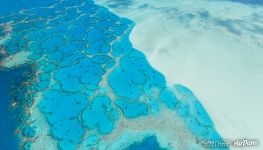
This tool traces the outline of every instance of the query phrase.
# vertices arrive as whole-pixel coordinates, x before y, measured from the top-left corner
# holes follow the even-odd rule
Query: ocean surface
[[[10,105],[11,103],[11,88],[13,84],[19,84],[19,80],[23,80],[23,75],[22,77],[23,71],[26,69],[22,68],[18,68],[14,70],[4,71],[0,70],[0,84],[1,82],[0,93],[1,100],[0,103],[0,134],[1,132],[0,141],[0,146],[6,149],[18,149],[18,140],[15,134],[15,131],[17,123],[18,123],[15,118],[15,114],[16,112],[11,111]]]
[[[34,149],[66,150],[85,149],[118,150],[126,149],[130,150],[165,149],[205,149],[202,140],[222,140],[221,136],[217,131],[212,120],[199,100],[190,89],[183,85],[178,84],[168,86],[165,76],[160,72],[152,67],[145,55],[139,50],[134,48],[128,37],[136,24],[131,20],[119,16],[110,11],[105,7],[96,4],[90,0],[37,1],[23,0],[12,0],[13,5],[1,0],[0,17],[0,35],[1,53],[6,54],[1,57],[0,86],[1,109],[0,132],[1,130],[0,141],[1,148],[6,150],[21,149],[27,150]],[[10,111],[10,105],[15,103],[9,96],[12,85],[16,85],[12,96],[20,99],[15,105],[20,111]],[[19,65],[30,66],[30,69],[35,71],[26,78],[27,82],[23,84],[12,81],[23,80],[23,72],[28,69]],[[211,145],[213,149],[228,149],[228,146],[216,145]]]

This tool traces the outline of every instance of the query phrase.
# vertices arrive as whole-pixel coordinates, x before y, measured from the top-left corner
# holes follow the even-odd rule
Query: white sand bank
[[[168,109],[164,109],[165,107],[161,105],[161,113],[157,115],[152,115],[144,116],[132,119],[127,119],[123,117],[119,121],[115,130],[110,134],[103,137],[104,141],[111,144],[108,147],[109,150],[117,150],[125,148],[134,143],[143,141],[143,139],[152,135],[156,136],[157,140],[161,147],[165,148],[169,150],[180,149],[201,149],[199,150],[206,149],[199,144],[196,143],[196,140],[192,133],[186,127],[181,118],[179,118],[175,112]],[[171,126],[176,125],[177,126]]]
[[[20,52],[19,52],[13,55],[11,55],[7,57],[3,60],[2,61],[1,63],[0,61],[0,66],[4,68],[10,68],[17,67],[26,63],[29,61],[29,57],[31,54],[31,52],[26,51],[22,51]]]
[[[127,4],[119,5],[117,0],[98,0],[98,3],[108,7],[113,11],[122,16],[129,18],[137,23],[130,37],[134,47],[144,52],[152,65],[164,74],[169,84],[179,83],[184,85],[191,89],[200,100],[212,118],[220,134],[226,139],[245,138],[259,139],[263,142],[263,117],[262,113],[263,99],[263,14],[263,6],[250,6],[243,4],[231,2],[224,2],[197,0],[193,2],[189,0],[184,1],[170,0],[159,1],[155,0],[131,1]],[[263,144],[258,147],[254,149],[263,149]]]

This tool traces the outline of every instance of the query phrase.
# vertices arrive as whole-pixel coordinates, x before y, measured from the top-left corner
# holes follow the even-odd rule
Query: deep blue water
[[[0,149],[7,150],[14,150],[18,149],[18,140],[16,136],[15,135],[15,129],[17,124],[17,120],[15,118],[15,113],[17,112],[12,111],[10,107],[11,95],[10,95],[12,87],[15,83],[15,85],[21,84],[19,83],[24,80],[24,76],[22,74],[28,69],[24,67],[21,68],[18,68],[11,70],[6,71],[0,70],[0,145],[1,145]]]
[[[139,143],[135,143],[131,145],[126,149],[128,150],[164,150],[166,149],[162,149],[159,145],[157,141],[155,136],[151,136],[146,138],[141,142]]]

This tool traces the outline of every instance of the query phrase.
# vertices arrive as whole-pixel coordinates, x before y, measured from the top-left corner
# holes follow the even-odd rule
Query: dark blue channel
[[[18,68],[10,70],[0,70],[0,134],[0,149],[7,150],[15,150],[19,149],[18,140],[16,136],[15,135],[15,131],[17,123],[15,116],[16,114],[15,110],[11,110],[10,105],[10,104],[12,100],[10,93],[11,95],[12,86],[17,85],[19,85],[25,78],[22,74],[29,68],[23,67],[19,68]]]
[[[166,150],[162,148],[159,145],[155,136],[151,136],[146,138],[140,143],[137,143],[133,144],[126,149],[128,150]]]

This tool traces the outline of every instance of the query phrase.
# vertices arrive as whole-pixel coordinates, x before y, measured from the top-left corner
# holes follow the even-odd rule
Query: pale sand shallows
[[[144,138],[148,136],[155,135],[160,146],[169,150],[178,149],[206,149],[197,143],[196,145],[196,140],[192,133],[187,129],[182,119],[180,119],[174,111],[167,109],[161,105],[160,114],[156,115],[149,115],[136,118],[132,119],[128,119],[122,116],[118,122],[115,129],[112,133],[103,137],[103,142],[110,143],[107,148],[109,150],[115,150],[122,149],[129,146],[135,142],[141,142]]]
[[[99,0],[98,3],[107,7],[114,12],[122,16],[129,18],[137,23],[130,37],[134,47],[145,53],[148,59],[153,66],[164,74],[169,84],[179,83],[186,86],[191,89],[200,100],[210,115],[215,124],[217,129],[222,136],[227,139],[245,138],[254,139],[258,139],[263,143],[263,118],[262,114],[263,96],[263,22],[262,18],[263,10],[263,6],[250,6],[238,3],[231,2],[207,1],[202,0],[192,1],[171,1],[165,0],[160,2],[155,0],[132,1],[124,6],[115,7],[115,1]],[[259,149],[263,147],[262,143],[260,146],[254,148]]]
[[[31,126],[33,126],[37,133],[37,137],[35,141],[33,142],[32,143],[32,149],[43,150],[48,150],[46,149],[54,150],[58,150],[57,143],[57,141],[53,139],[52,135],[50,133],[50,127],[44,115],[40,110],[38,106],[40,101],[42,100],[42,94],[43,93],[39,92],[35,98],[35,102],[34,104],[30,109],[31,116],[30,119],[32,122]]]
[[[7,22],[9,23],[1,24],[0,22],[0,30],[3,30],[5,34],[5,35],[1,37],[0,35],[0,46],[4,44],[6,42],[11,39],[12,31],[12,27],[11,23],[13,22]]]
[[[29,58],[28,58],[31,54],[31,52],[26,51],[22,51],[20,52],[19,52],[13,55],[11,55],[7,57],[3,60],[2,61],[1,63],[0,61],[0,67],[6,68],[10,68],[19,67],[21,65],[23,65],[29,61]]]

